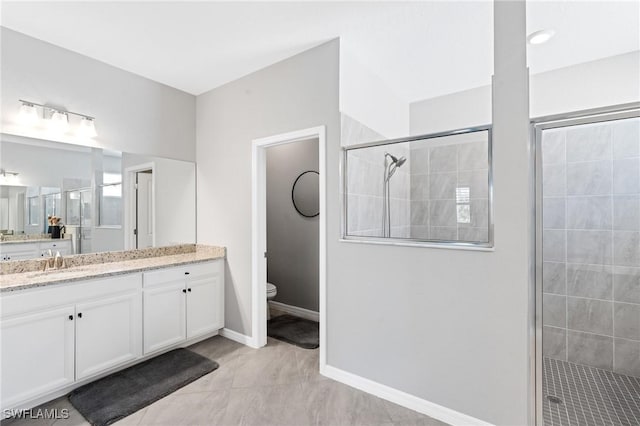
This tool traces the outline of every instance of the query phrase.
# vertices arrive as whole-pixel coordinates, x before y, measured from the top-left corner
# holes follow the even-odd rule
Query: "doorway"
[[[541,425],[607,425],[640,424],[640,253],[640,110],[636,107],[593,111],[566,117],[554,117],[538,120],[534,123],[536,162],[536,424]]]
[[[154,171],[155,167],[154,163],[146,163],[135,166],[129,167],[125,169],[126,189],[127,192],[124,200],[125,210],[125,249],[143,249],[155,246],[156,237],[155,226],[155,192],[156,188]]]
[[[134,234],[136,238],[136,249],[153,247],[153,225],[152,214],[153,208],[152,197],[153,193],[152,184],[153,171],[150,169],[136,172],[135,199],[136,210]]]
[[[326,147],[325,126],[312,128],[255,140],[252,145],[252,302],[252,329],[251,346],[258,348],[266,345],[267,341],[267,191],[267,149],[271,147],[314,139],[318,140],[319,205],[318,228],[319,229],[318,260],[319,292],[318,298],[319,304],[320,369],[325,365],[326,355],[326,335],[325,331],[326,319],[326,205]]]

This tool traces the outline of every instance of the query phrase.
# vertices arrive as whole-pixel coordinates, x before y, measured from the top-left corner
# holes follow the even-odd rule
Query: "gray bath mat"
[[[290,315],[282,315],[273,318],[268,321],[267,332],[268,336],[287,342],[306,349],[314,349],[319,347],[319,323]]]
[[[76,389],[69,394],[69,400],[78,411],[94,426],[108,425],[125,417],[164,397],[219,367],[218,363],[186,349],[177,349],[128,368]]]

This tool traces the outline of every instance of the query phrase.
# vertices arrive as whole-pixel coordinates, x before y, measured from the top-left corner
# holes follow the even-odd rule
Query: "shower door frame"
[[[535,186],[533,204],[534,223],[535,263],[533,286],[530,292],[531,318],[531,332],[532,354],[531,372],[532,394],[534,399],[535,415],[534,424],[538,426],[544,426],[543,411],[543,391],[542,387],[543,369],[542,338],[543,340],[542,305],[543,288],[542,277],[543,268],[542,237],[542,210],[543,206],[542,181],[542,134],[544,130],[587,124],[599,123],[621,119],[640,117],[640,102],[636,102],[607,107],[597,108],[562,114],[538,117],[531,120],[531,132],[530,143],[535,162],[534,175]]]

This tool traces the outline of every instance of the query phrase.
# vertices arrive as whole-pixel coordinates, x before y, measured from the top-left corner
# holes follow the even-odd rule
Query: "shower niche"
[[[386,243],[427,244],[449,244],[465,246],[491,247],[493,243],[491,188],[491,128],[483,127],[351,146],[344,149],[343,170],[343,239]]]

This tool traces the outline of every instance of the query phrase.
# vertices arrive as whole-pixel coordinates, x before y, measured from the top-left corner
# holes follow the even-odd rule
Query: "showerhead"
[[[398,158],[393,155],[389,153],[385,153],[385,156],[388,156],[392,160],[390,165],[395,165],[396,167],[400,167],[406,162],[406,158],[403,156],[399,158]]]
[[[387,153],[385,153],[385,157],[387,156],[391,159],[391,163],[389,164],[387,174],[385,180],[387,180],[395,173],[396,169],[400,167],[406,162],[406,158],[403,156],[399,158],[398,158],[391,154]]]

